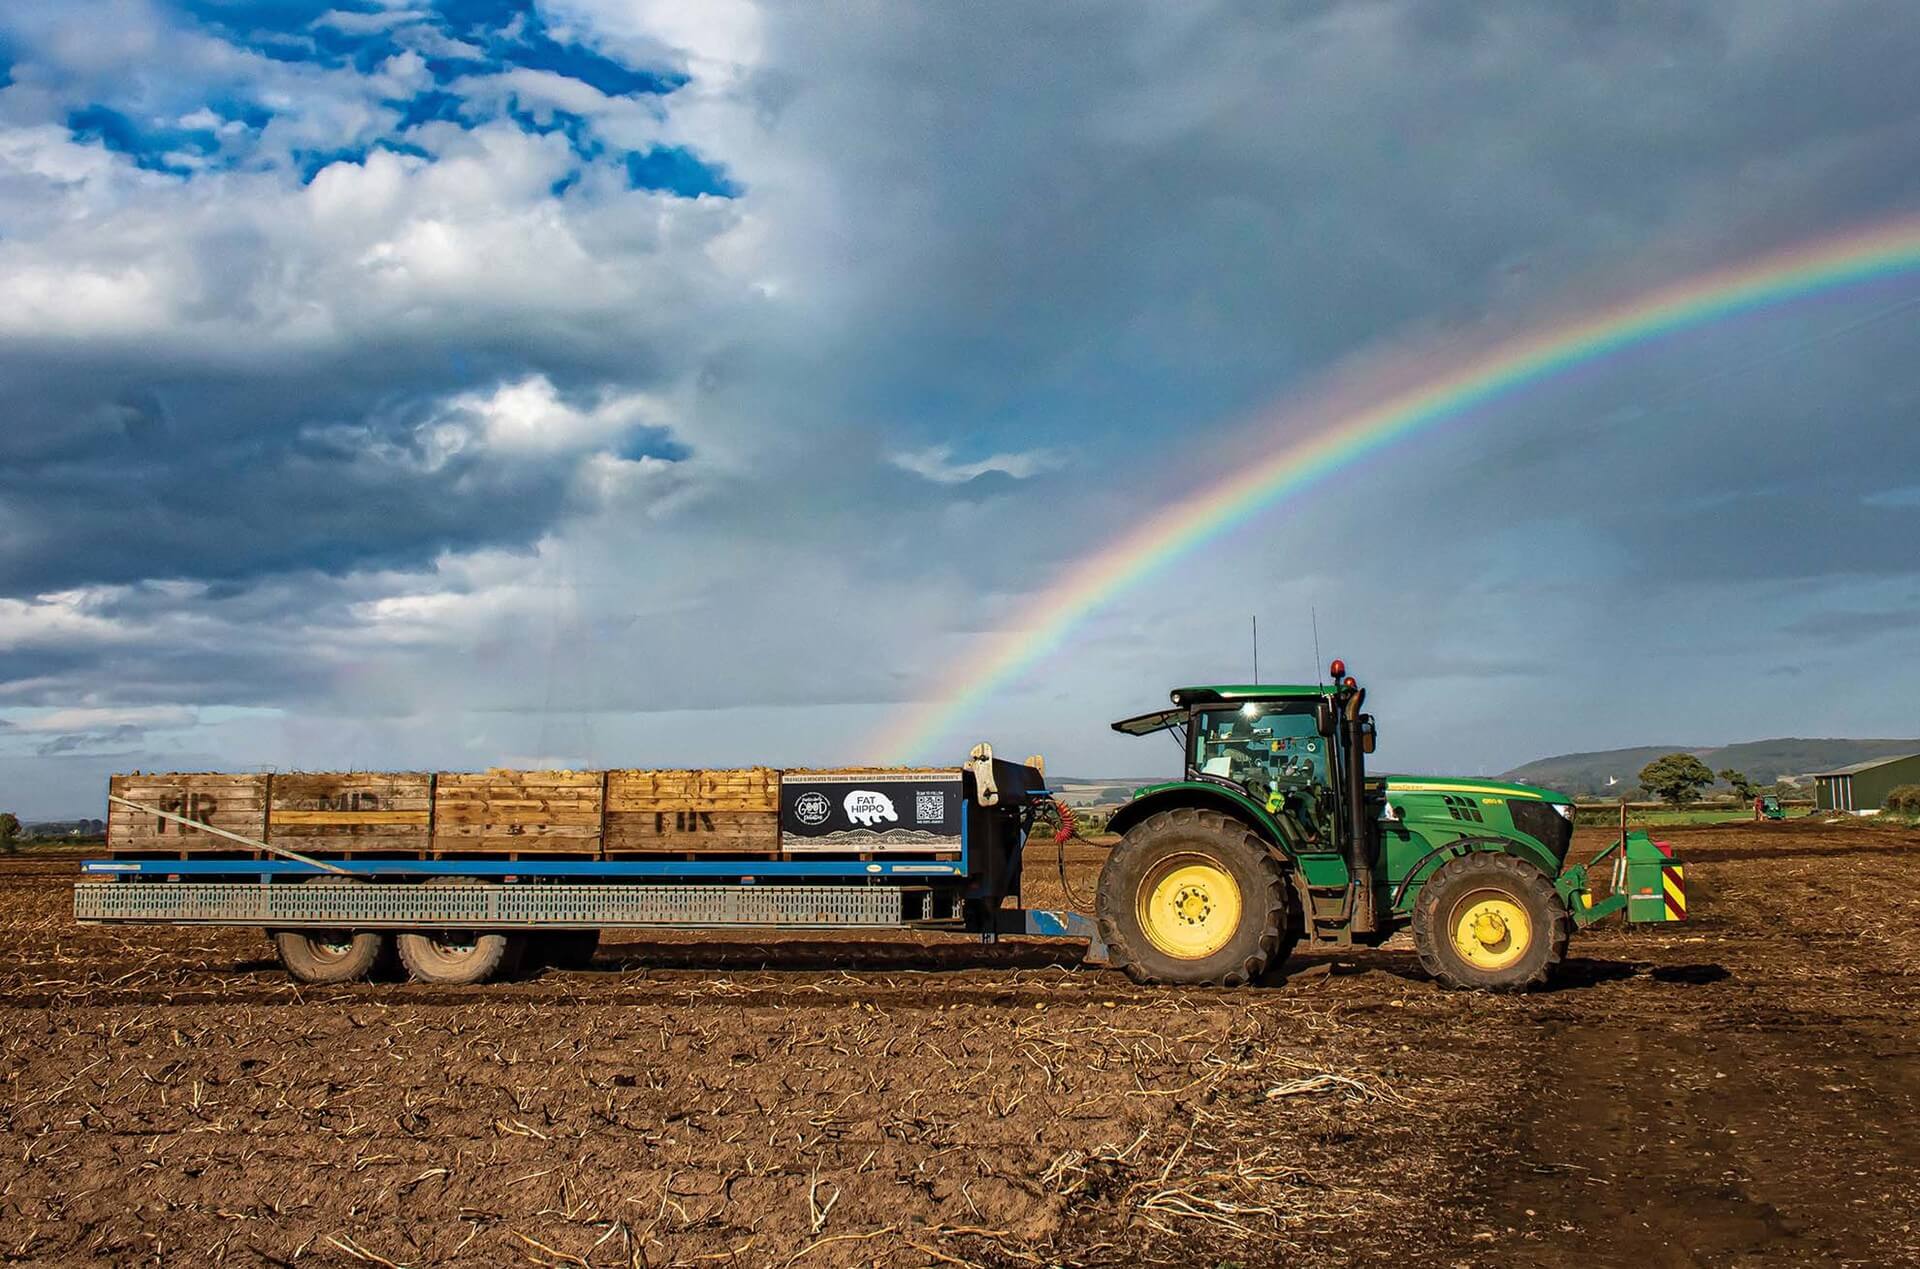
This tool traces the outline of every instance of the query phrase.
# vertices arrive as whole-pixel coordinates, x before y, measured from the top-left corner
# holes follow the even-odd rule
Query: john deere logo
[[[799,822],[808,826],[816,826],[825,822],[831,814],[832,804],[826,796],[818,792],[808,792],[797,798],[794,809],[795,815]]]

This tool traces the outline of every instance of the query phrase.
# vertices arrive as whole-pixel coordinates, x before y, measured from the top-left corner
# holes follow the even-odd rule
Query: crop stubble
[[[1239,993],[1136,988],[1119,975],[1077,966],[1074,945],[861,938],[616,935],[592,968],[467,989],[387,983],[315,990],[289,984],[250,931],[76,927],[66,913],[73,860],[34,854],[0,863],[0,1256],[39,1263],[718,1265],[1175,1264],[1404,1258],[1411,1249],[1469,1262],[1570,1263],[1598,1236],[1601,1260],[1706,1264],[1859,1252],[1864,1261],[1920,1254],[1897,1196],[1917,1158],[1889,1125],[1915,1119],[1915,1053],[1914,833],[1795,825],[1672,832],[1690,858],[1697,921],[1683,928],[1583,935],[1558,991],[1516,999],[1446,994],[1420,978],[1407,951],[1296,957],[1282,986]],[[1028,901],[1058,901],[1051,850],[1034,852]],[[1099,854],[1076,844],[1069,858],[1074,889],[1089,893]]]

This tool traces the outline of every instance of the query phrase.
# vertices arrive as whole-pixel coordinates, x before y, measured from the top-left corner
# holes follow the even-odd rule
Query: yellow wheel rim
[[[1184,959],[1205,959],[1228,945],[1241,922],[1242,896],[1234,877],[1210,858],[1196,854],[1179,854],[1160,861],[1143,879],[1137,894],[1137,918],[1147,938],[1162,953]]]
[[[1449,927],[1455,949],[1468,964],[1479,970],[1496,971],[1510,967],[1525,956],[1533,940],[1532,924],[1524,906],[1504,890],[1482,889],[1466,895],[1454,904]]]

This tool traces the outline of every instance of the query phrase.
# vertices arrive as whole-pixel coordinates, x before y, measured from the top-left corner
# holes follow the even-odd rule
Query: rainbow
[[[1003,684],[1053,653],[1089,614],[1181,556],[1372,454],[1521,389],[1634,347],[1753,310],[1920,270],[1920,216],[1911,216],[1796,245],[1678,282],[1556,325],[1508,339],[1410,384],[1373,392],[1370,405],[1343,404],[1327,423],[1157,513],[1119,541],[1070,567],[948,676],[953,689],[904,711],[870,748],[888,762],[905,763],[921,755]]]

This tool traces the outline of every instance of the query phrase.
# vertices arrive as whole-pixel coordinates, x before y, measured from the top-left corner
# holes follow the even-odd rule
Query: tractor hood
[[[1526,784],[1485,779],[1430,776],[1389,775],[1385,777],[1387,796],[1406,793],[1457,793],[1478,796],[1494,796],[1512,799],[1530,799],[1548,803],[1571,804],[1574,799],[1562,793]]]
[[[1391,809],[1389,817],[1430,835],[1437,831],[1444,838],[1459,834],[1482,837],[1531,839],[1544,853],[1543,866],[1550,862],[1556,872],[1570,848],[1573,829],[1573,801],[1563,794],[1535,786],[1505,781],[1467,778],[1396,776],[1386,778],[1385,799]]]

